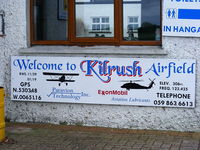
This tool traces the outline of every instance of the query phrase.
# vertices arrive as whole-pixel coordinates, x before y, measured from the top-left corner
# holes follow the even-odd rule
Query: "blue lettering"
[[[193,63],[189,68],[188,66],[187,73],[191,74],[189,73],[194,74],[195,67],[194,69],[194,67],[195,63]]]
[[[160,63],[156,64],[154,64],[148,69],[146,69],[148,70],[144,73],[147,74],[151,72],[153,72],[155,75],[160,76],[162,72],[163,73],[167,74],[166,75],[166,78],[170,78],[172,74],[176,74],[176,73],[180,74],[180,73],[184,74],[186,73],[190,74],[194,74],[195,67],[195,63],[192,63],[192,65],[187,64],[186,62],[181,65],[178,65],[174,62],[169,62],[168,65],[161,65]]]
[[[63,64],[59,64],[43,63],[37,62],[37,60],[32,61],[29,59],[17,59],[13,61],[13,65],[16,67],[19,67],[20,70],[43,70],[41,69],[46,70],[62,70],[62,68]]]
[[[192,27],[191,30],[193,33],[196,32],[196,28],[194,27]]]
[[[154,72],[157,76],[160,76],[157,71],[156,68],[155,64],[153,64],[148,71],[145,72],[145,74],[149,73],[150,71]],[[159,72],[160,72],[160,71],[159,70]]]
[[[189,27],[185,27],[185,32],[190,32],[191,28]]]
[[[174,32],[180,32],[178,30],[178,26],[174,26],[173,29]]]
[[[183,68],[184,67],[181,66],[177,67],[177,73],[181,73]]]
[[[184,32],[183,27],[180,27],[179,32]]]
[[[128,76],[132,76],[133,72],[132,71],[132,67],[131,66],[127,66],[126,69],[127,73],[125,74]]]
[[[171,75],[171,70],[173,69],[171,69],[173,65],[174,74],[175,72],[176,74],[175,65],[177,65],[173,62],[170,62],[168,68],[168,76],[165,78],[169,78]]]
[[[177,26],[173,26],[173,32],[186,32],[191,33],[189,32],[195,33],[199,33],[200,31],[200,27],[194,27],[186,26],[184,27],[180,26],[182,27]],[[164,31],[167,32],[171,32],[171,26],[164,26]]]
[[[164,31],[167,32],[171,32],[171,26],[164,26]]]

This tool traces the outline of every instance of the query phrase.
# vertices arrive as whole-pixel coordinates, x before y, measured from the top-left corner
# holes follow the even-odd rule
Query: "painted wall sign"
[[[191,108],[195,107],[195,76],[196,60],[184,59],[179,60],[173,59],[152,59],[130,58],[99,58],[77,57],[37,57],[13,56],[11,62],[11,99],[18,101],[56,102],[77,103],[102,104],[130,105],[149,106],[174,107],[186,107]]]
[[[163,35],[166,36],[179,36],[196,37],[200,37],[200,1],[198,0],[166,0],[164,1],[163,14]]]

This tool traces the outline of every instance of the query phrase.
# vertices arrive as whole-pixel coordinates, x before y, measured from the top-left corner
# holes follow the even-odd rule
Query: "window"
[[[139,28],[139,24],[138,17],[128,17],[128,27],[127,27],[129,32],[129,30],[131,30],[135,31]]]
[[[93,18],[92,19],[92,30],[95,31],[109,31],[110,30],[109,17],[95,17]]]
[[[91,36],[94,37],[94,36],[97,37],[101,36],[102,37],[109,37],[109,34],[113,33],[111,32],[110,31],[109,17],[94,17],[92,18],[92,22],[91,26],[92,24],[91,30],[93,30],[89,33],[94,34],[96,34]]]
[[[161,43],[160,33],[161,25],[161,0],[31,0],[31,44],[55,44],[78,45],[160,45]]]
[[[127,29],[124,33],[124,40],[138,40],[138,29],[140,25],[139,24],[139,17],[137,16],[128,16],[128,20]]]
[[[114,0],[109,0],[105,1],[99,0],[94,0],[90,2],[90,0],[88,3],[88,0],[75,0],[75,12],[76,32],[76,37],[80,37],[84,38],[85,37],[96,38],[109,37],[113,38],[114,36]],[[104,15],[108,15],[109,13],[109,17]]]

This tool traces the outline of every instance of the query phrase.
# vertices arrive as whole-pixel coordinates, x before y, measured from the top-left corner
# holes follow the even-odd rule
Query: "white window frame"
[[[97,31],[98,32],[109,32],[110,30],[110,20],[109,16],[99,16],[95,17],[92,17],[91,31],[93,32]],[[93,27],[94,25],[99,26],[99,30],[95,30]],[[103,29],[104,24],[105,25],[108,25],[108,30]],[[98,18],[99,20],[100,21],[96,23],[95,21],[94,23],[94,19],[95,19]],[[108,22],[103,22],[103,19],[108,19]]]
[[[128,26],[131,25],[137,25],[139,29],[139,16],[128,16],[128,20],[127,29],[128,31]],[[130,22],[130,20],[131,18],[137,18],[137,21],[136,22],[132,21],[134,22]],[[133,29],[133,31],[137,31],[137,29]],[[133,19],[133,20],[134,20],[135,19]]]

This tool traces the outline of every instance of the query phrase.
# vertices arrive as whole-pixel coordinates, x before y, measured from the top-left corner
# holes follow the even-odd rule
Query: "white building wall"
[[[0,83],[6,88],[6,116],[7,120],[21,122],[40,122],[62,124],[71,124],[91,126],[97,126],[121,128],[140,129],[170,130],[187,131],[200,131],[200,89],[200,69],[199,71],[200,46],[199,48],[200,38],[187,38],[163,37],[163,50],[169,54],[165,56],[157,55],[132,55],[115,56],[118,57],[139,57],[164,58],[162,59],[171,58],[192,58],[197,60],[196,104],[195,109],[173,108],[140,107],[134,106],[123,106],[101,105],[72,104],[44,103],[22,102],[14,102],[10,100],[10,56],[15,55],[20,55],[19,50],[27,47],[29,37],[27,33],[26,6],[26,0],[0,0],[0,9],[5,11],[6,37],[0,37],[0,79]],[[104,47],[109,51],[111,47]],[[111,55],[108,57],[116,57]],[[94,47],[94,50],[99,48]],[[69,47],[65,47],[66,50]]]
[[[0,0],[0,10],[1,10],[5,12],[5,32],[6,36],[0,38],[0,85],[4,86],[8,92],[10,89],[10,84],[9,86],[10,78],[9,76],[10,72],[10,55],[14,55],[18,54],[17,48],[18,49],[27,47],[27,30],[26,25],[27,27],[26,20],[26,0],[20,0],[16,1],[12,0]]]

